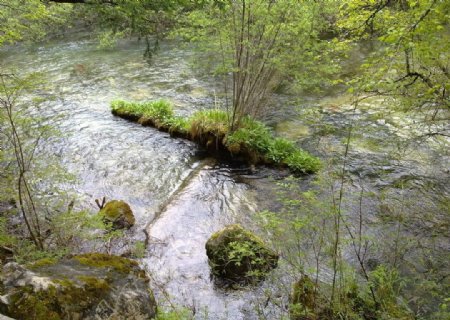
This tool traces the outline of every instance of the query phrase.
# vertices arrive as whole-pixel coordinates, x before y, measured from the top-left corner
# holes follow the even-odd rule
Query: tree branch
[[[428,9],[424,12],[422,14],[416,22],[410,27],[410,31],[411,31],[415,30],[420,23],[426,18],[431,11],[433,7],[436,3],[436,0],[434,0]]]

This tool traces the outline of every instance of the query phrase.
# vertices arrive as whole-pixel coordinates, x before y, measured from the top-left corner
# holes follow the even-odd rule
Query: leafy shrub
[[[318,171],[321,167],[321,163],[319,159],[304,151],[300,149],[298,149],[292,153],[283,161],[293,172],[302,173],[313,173]]]
[[[271,142],[268,148],[267,154],[267,158],[272,161],[278,163],[279,163],[286,159],[291,154],[295,152],[296,148],[293,142],[283,138],[276,138],[271,141]]]
[[[406,305],[401,299],[401,288],[405,285],[399,275],[398,270],[389,268],[384,265],[380,265],[375,270],[370,273],[371,281],[371,285],[374,289],[380,305],[380,318],[412,319],[413,318],[410,311]]]

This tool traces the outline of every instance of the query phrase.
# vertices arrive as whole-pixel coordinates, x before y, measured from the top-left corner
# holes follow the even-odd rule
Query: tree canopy
[[[401,105],[405,110],[422,112],[425,120],[440,124],[431,134],[447,134],[445,124],[449,119],[448,113],[450,109],[450,25],[450,5],[449,1],[429,0],[417,1],[413,0],[393,1],[387,0],[371,1],[351,0],[342,2],[339,23],[342,33],[354,42],[369,41],[373,44],[373,49],[360,68],[361,74],[350,81],[362,92],[371,93],[388,98],[388,102]]]

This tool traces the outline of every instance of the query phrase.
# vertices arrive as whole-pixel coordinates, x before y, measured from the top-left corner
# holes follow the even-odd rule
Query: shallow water
[[[97,50],[94,42],[86,40],[56,42],[30,47],[17,47],[4,50],[0,55],[3,66],[16,69],[21,73],[41,71],[48,82],[47,97],[44,112],[49,116],[63,116],[54,123],[65,135],[64,139],[46,147],[48,151],[59,155],[64,165],[79,178],[70,188],[80,196],[78,207],[96,210],[94,199],[105,196],[109,199],[121,199],[129,203],[135,214],[137,222],[127,235],[131,241],[144,239],[144,229],[150,236],[149,248],[141,261],[152,277],[152,286],[161,305],[183,305],[197,310],[198,317],[213,319],[251,319],[257,316],[249,302],[257,298],[264,286],[243,290],[229,291],[216,288],[210,277],[204,245],[211,234],[228,224],[238,222],[252,227],[252,214],[264,208],[278,208],[271,176],[280,174],[275,170],[260,167],[255,174],[245,168],[233,168],[208,158],[191,142],[172,138],[167,134],[113,117],[109,108],[110,101],[117,98],[140,101],[163,98],[171,100],[179,114],[185,115],[202,108],[211,108],[215,102],[214,93],[220,85],[193,72],[189,64],[190,51],[179,47],[176,43],[163,43],[159,53],[150,64],[142,58],[146,44],[131,40],[121,42],[116,49],[108,51]],[[398,131],[404,124],[391,123],[392,118],[388,116],[382,119],[373,116],[375,101],[354,113],[346,103],[345,96],[299,102],[285,96],[279,96],[277,101],[291,111],[285,112],[280,109],[266,118],[276,126],[277,132],[297,141],[307,149],[325,158],[337,157],[342,152],[345,133],[353,118],[364,126],[358,130],[348,158],[349,178],[349,192],[359,191],[363,183],[365,190],[377,192],[402,180],[411,181],[420,190],[427,188],[427,194],[448,195],[448,151],[423,145],[411,145],[412,153],[394,161],[390,155],[395,151],[383,143]],[[379,205],[373,200],[366,203],[368,211]],[[311,177],[304,179],[306,190]],[[355,208],[351,203],[347,209],[351,213]],[[276,312],[270,315],[276,320]]]

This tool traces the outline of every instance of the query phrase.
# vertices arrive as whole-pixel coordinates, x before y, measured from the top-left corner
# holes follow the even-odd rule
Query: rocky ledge
[[[156,303],[152,292],[149,288],[149,279],[135,261],[121,257],[97,253],[90,253],[57,260],[49,259],[43,259],[27,266],[23,266],[16,263],[9,263],[4,266],[1,278],[0,312],[16,319],[54,320],[61,319],[131,319],[138,320],[155,318],[157,309]]]

